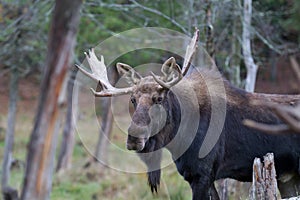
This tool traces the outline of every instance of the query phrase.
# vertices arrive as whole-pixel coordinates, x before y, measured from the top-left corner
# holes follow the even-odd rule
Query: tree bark
[[[232,29],[231,52],[231,56],[230,54],[231,60],[231,65],[230,65],[233,72],[232,79],[234,85],[238,87],[241,87],[240,67],[240,58],[241,46],[238,38],[241,31],[241,28],[240,21],[236,19],[239,7],[238,6],[239,2],[235,1],[233,10],[234,14],[232,19],[233,25],[232,24]]]
[[[107,149],[110,136],[110,135],[112,128],[113,117],[111,109],[111,99],[109,98],[103,98],[101,102],[102,105],[101,105],[103,113],[102,114],[101,127],[99,132],[99,136],[97,144],[95,151],[95,158],[99,160],[104,161],[105,164],[106,162],[108,157],[108,153]]]
[[[101,105],[103,113],[102,114],[101,127],[99,131],[99,135],[98,140],[95,151],[95,159],[98,160],[104,161],[104,163],[107,163],[108,153],[108,145],[113,123],[113,115],[111,109],[111,98],[104,98],[100,100],[102,105]],[[116,68],[109,68],[108,71],[109,76],[110,74],[110,79],[112,84],[115,84],[117,79],[118,73],[117,74]]]
[[[224,179],[220,182],[219,186],[220,200],[228,200],[228,179]]]
[[[251,191],[251,200],[265,200],[263,199],[270,200],[276,200],[277,198],[277,184],[275,166],[274,161],[274,157],[273,153],[269,153],[264,156],[264,164],[262,164],[260,159],[259,158],[255,158],[253,166],[253,179]]]
[[[64,126],[63,136],[57,163],[56,170],[58,172],[71,168],[72,158],[73,151],[75,142],[75,125],[77,120],[78,112],[78,85],[74,84],[77,71],[79,70],[75,69],[71,72],[71,74],[69,78],[68,77],[67,94],[67,109],[65,127]]]
[[[4,156],[3,159],[2,168],[1,187],[4,199],[18,199],[17,190],[13,189],[8,186],[10,177],[10,169],[12,161],[12,155],[14,139],[15,130],[16,112],[17,107],[18,91],[18,87],[19,73],[17,68],[13,68],[11,72],[10,82],[9,103],[8,115],[7,126],[7,130],[5,138]]]
[[[76,36],[77,29],[79,21],[79,13],[82,2],[81,0],[56,0],[49,38],[47,57],[45,65],[45,69],[42,81],[41,92],[39,103],[34,126],[30,139],[27,157],[27,162],[25,175],[21,197],[22,200],[40,200],[38,199],[45,200],[49,199],[51,190],[53,169],[57,135],[55,133],[56,124],[58,113],[58,99],[65,75],[72,59]]]
[[[214,61],[214,53],[215,55],[214,43],[213,29],[212,20],[212,13],[211,8],[212,4],[211,0],[205,0],[206,5],[205,12],[205,21],[206,25],[205,29],[206,41],[206,49],[208,53]]]
[[[244,0],[244,12],[243,23],[242,44],[242,48],[243,52],[244,60],[247,70],[246,82],[245,86],[245,90],[249,92],[254,92],[256,79],[257,71],[258,67],[254,62],[252,55],[251,48],[251,37],[250,30],[251,26],[252,10],[252,0]]]

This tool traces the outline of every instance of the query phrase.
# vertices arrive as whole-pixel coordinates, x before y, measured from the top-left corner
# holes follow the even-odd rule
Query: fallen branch
[[[262,104],[270,108],[278,117],[278,118],[282,120],[285,124],[280,124],[276,125],[272,124],[267,124],[256,122],[252,120],[247,119],[243,121],[243,124],[251,128],[253,128],[264,132],[276,134],[283,133],[288,133],[295,132],[300,133],[300,100],[296,105],[295,107],[291,106],[275,104],[275,103],[266,103]]]

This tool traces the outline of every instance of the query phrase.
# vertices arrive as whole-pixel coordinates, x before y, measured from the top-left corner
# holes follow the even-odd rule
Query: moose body
[[[148,167],[148,182],[152,191],[156,191],[160,181],[160,166],[162,154],[161,149],[165,147],[170,151],[179,172],[190,185],[193,193],[193,199],[218,199],[218,195],[214,185],[214,181],[223,178],[231,178],[241,181],[252,181],[252,164],[255,157],[262,157],[269,152],[273,152],[279,187],[282,197],[296,195],[300,187],[299,165],[300,151],[300,134],[271,135],[243,126],[243,119],[250,119],[267,124],[282,124],[280,120],[267,106],[252,104],[252,101],[281,103],[287,105],[292,104],[300,99],[300,95],[273,95],[249,93],[234,87],[220,76],[216,75],[215,70],[194,70],[185,77],[186,71],[181,71],[174,58],[169,59],[162,65],[162,72],[163,76],[159,77],[155,75],[142,77],[133,69],[125,64],[117,63],[118,72],[127,80],[131,87],[127,88],[115,88],[110,85],[106,73],[104,76],[101,70],[106,70],[103,59],[99,62],[93,51],[86,55],[93,72],[92,74],[77,66],[83,73],[96,80],[102,85],[102,91],[98,92],[93,91],[95,95],[103,97],[124,94],[131,94],[131,99],[134,109],[130,126],[128,130],[127,149],[135,150]],[[222,115],[221,107],[226,106],[224,124],[212,149],[205,157],[198,156],[210,126],[218,123],[212,117],[212,105]],[[180,129],[182,123],[196,120],[197,127],[194,132],[187,125],[185,129]],[[183,107],[188,107],[188,112],[197,116],[192,118],[184,118]],[[220,95],[221,90],[216,86],[215,82],[221,82],[224,88],[225,96]],[[193,93],[197,99],[191,98]],[[95,68],[100,67],[100,71]]]
[[[193,110],[200,113],[199,127],[195,136],[191,144],[183,154],[178,157],[176,155],[174,161],[179,172],[190,185],[193,192],[193,199],[209,199],[210,196],[217,198],[217,194],[213,184],[215,180],[223,178],[232,178],[241,181],[252,182],[252,168],[254,157],[262,157],[269,152],[273,152],[275,159],[275,166],[279,182],[278,183],[282,197],[286,197],[297,194],[299,187],[300,135],[296,134],[270,135],[247,127],[243,125],[243,119],[251,119],[262,123],[271,124],[278,124],[282,123],[267,106],[257,105],[250,103],[255,100],[263,102],[270,101],[285,104],[289,104],[295,102],[300,99],[300,96],[277,95],[273,95],[249,93],[231,86],[227,81],[223,80],[227,97],[226,102],[226,116],[223,129],[217,142],[212,150],[208,155],[203,158],[199,158],[199,152],[209,126],[211,117],[211,107],[206,87],[211,87],[203,82],[201,73],[208,73],[204,70],[187,77],[184,81],[188,82],[194,87],[182,88],[182,94],[186,90],[193,90],[198,91],[199,110]],[[137,150],[138,153],[144,153],[151,152],[164,147],[175,137],[178,130],[178,126],[181,122],[181,112],[179,103],[172,91],[168,91],[164,96],[160,103],[166,109],[168,114],[165,127],[158,133],[148,138],[141,147],[136,133],[132,134],[134,128],[138,125],[145,126],[151,119],[147,119],[149,115],[149,107],[158,102],[152,101],[152,97],[158,87],[153,79],[151,84],[147,83],[138,84],[135,92],[139,93],[139,87],[143,87],[143,90],[147,92],[137,96],[133,92],[133,101],[136,105],[136,110],[133,116],[133,123],[129,128],[127,144],[130,150]],[[153,191],[159,183],[160,170],[148,171],[148,181]],[[156,155],[151,157],[142,159],[148,166],[155,165],[159,165],[161,155]],[[294,181],[296,189],[287,189],[284,185],[289,181]],[[167,147],[172,155],[177,152],[177,146]],[[144,95],[150,99],[145,105]],[[145,90],[145,85],[150,86],[152,89]],[[189,133],[186,133],[186,138],[190,137]],[[140,136],[143,135],[140,131]]]

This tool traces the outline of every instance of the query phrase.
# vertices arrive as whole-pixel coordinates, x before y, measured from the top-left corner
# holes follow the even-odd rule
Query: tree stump
[[[250,199],[257,200],[276,200],[277,198],[277,184],[275,166],[274,161],[274,157],[273,153],[269,153],[264,156],[264,160],[262,164],[260,158],[256,158],[254,159],[253,170],[253,179],[251,191],[250,195],[251,195]]]
[[[9,186],[5,186],[3,189],[3,192],[2,190],[4,200],[19,200],[18,195],[18,191],[15,189]]]

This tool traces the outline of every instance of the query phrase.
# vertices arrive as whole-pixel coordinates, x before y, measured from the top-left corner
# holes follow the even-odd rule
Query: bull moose
[[[282,197],[289,197],[300,193],[300,188],[300,144],[300,134],[270,135],[243,125],[243,119],[250,119],[267,124],[282,124],[280,120],[268,107],[263,105],[251,104],[251,101],[274,102],[286,105],[292,104],[300,99],[300,95],[275,95],[252,93],[234,87],[227,81],[216,74],[214,69],[193,70],[190,66],[190,61],[193,56],[197,41],[194,36],[186,54],[185,60],[182,71],[172,56],[162,66],[162,76],[158,76],[152,73],[151,76],[143,77],[127,64],[117,63],[117,70],[127,81],[130,87],[124,88],[116,88],[110,84],[107,76],[103,56],[99,62],[93,50],[86,54],[92,73],[87,72],[83,67],[77,66],[84,74],[98,82],[103,90],[99,92],[92,90],[96,97],[106,97],[127,94],[131,94],[131,99],[134,109],[131,123],[128,129],[127,149],[136,151],[148,167],[148,183],[152,192],[156,191],[160,181],[161,148],[165,147],[170,151],[178,171],[191,186],[193,199],[219,199],[218,194],[214,185],[215,180],[225,178],[231,178],[241,181],[252,182],[252,164],[255,157],[262,157],[269,152],[274,152],[275,164],[278,181],[278,186]],[[204,157],[199,157],[199,152],[211,123],[212,103],[218,110],[219,102],[224,102],[226,106],[224,124],[212,149]],[[190,112],[200,116],[194,133],[186,128],[178,134],[181,122],[196,120],[183,118],[181,106],[189,106]],[[218,95],[218,91],[210,92],[219,89],[213,84],[217,81],[221,81],[224,86],[226,99]],[[197,101],[190,101],[191,90],[195,95]],[[178,135],[182,134],[177,142],[171,143]],[[185,99],[185,103],[180,103],[180,98]],[[215,96],[216,102],[210,99]],[[181,148],[185,144],[189,145],[185,148]]]

